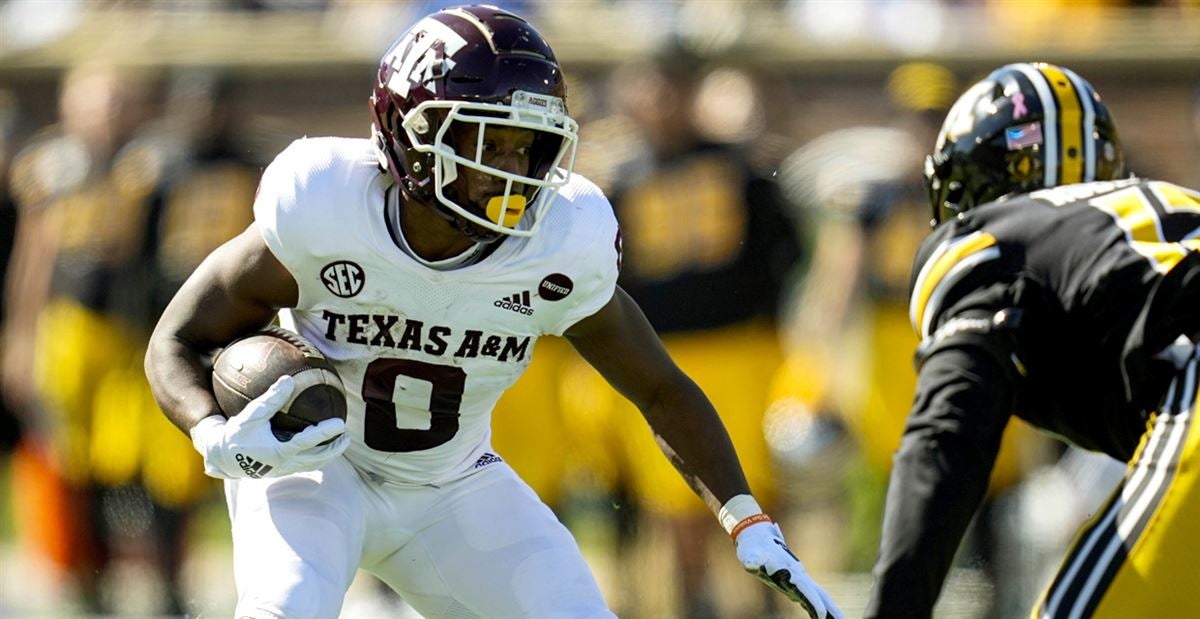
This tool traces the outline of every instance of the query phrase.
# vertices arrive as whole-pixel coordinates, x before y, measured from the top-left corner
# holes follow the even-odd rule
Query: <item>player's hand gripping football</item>
[[[289,376],[283,376],[262,395],[248,403],[240,413],[228,420],[216,415],[205,418],[191,430],[193,445],[204,457],[205,473],[213,477],[228,479],[278,477],[298,472],[316,470],[343,452],[349,446],[350,438],[345,432],[345,421],[337,418],[327,419],[296,434],[287,442],[278,440],[270,429],[270,418],[287,404],[294,390],[294,380]]]
[[[812,619],[843,619],[844,615],[836,606],[828,594],[812,580],[801,563],[786,545],[778,525],[768,519],[748,525],[736,535],[736,554],[746,570],[802,606]]]

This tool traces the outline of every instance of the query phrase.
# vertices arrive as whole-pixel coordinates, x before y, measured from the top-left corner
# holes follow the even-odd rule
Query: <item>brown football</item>
[[[249,401],[261,395],[281,376],[292,375],[295,381],[295,390],[291,399],[271,420],[272,430],[279,439],[285,441],[308,426],[333,417],[346,419],[347,407],[343,385],[336,371],[316,347],[298,334],[276,327],[269,327],[259,332],[236,340],[219,352],[213,362],[212,385],[219,406],[228,418],[240,413]]]

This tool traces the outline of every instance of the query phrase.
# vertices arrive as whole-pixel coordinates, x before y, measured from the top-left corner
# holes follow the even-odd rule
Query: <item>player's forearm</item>
[[[207,355],[197,351],[173,335],[156,332],[149,343],[145,360],[145,373],[160,408],[169,420],[186,434],[196,423],[207,417],[221,412],[211,390],[209,370],[207,366]]]
[[[151,338],[145,364],[147,376],[160,406],[170,420],[186,434],[199,420],[221,412],[211,390],[210,355],[218,348],[269,323],[279,308],[294,306],[299,291],[291,275],[272,255],[253,224],[245,231],[210,254],[186,281],[165,309]]]
[[[661,449],[691,488],[716,515],[728,499],[741,494],[749,494],[749,488],[730,438],[720,418],[701,390],[691,381],[685,379],[674,388],[661,390],[653,401],[642,407],[642,413],[654,432]]]
[[[873,573],[874,585],[869,604],[864,616],[869,618],[893,616],[901,608],[905,617],[930,617],[958,546],[976,508],[982,499],[987,481],[987,471],[963,471],[964,460],[943,457],[933,448],[934,438],[916,440],[907,440],[896,456],[887,495],[880,551]]]
[[[983,501],[1010,408],[1011,388],[1004,369],[993,355],[971,347],[943,349],[928,359],[921,370],[914,406],[889,480],[880,550],[874,572],[875,582],[865,617],[895,616],[902,608],[905,617],[929,617],[959,544],[979,504]]]

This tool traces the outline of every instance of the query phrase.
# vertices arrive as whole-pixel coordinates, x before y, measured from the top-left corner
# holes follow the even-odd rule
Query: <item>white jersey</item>
[[[498,398],[526,370],[539,335],[560,335],[575,322],[598,311],[613,295],[618,271],[618,227],[609,202],[595,185],[575,173],[547,212],[536,236],[506,238],[495,252],[475,264],[445,272],[425,267],[398,247],[389,234],[385,216],[385,195],[392,179],[379,169],[373,145],[366,139],[320,138],[298,140],[281,153],[264,173],[254,208],[256,221],[269,248],[300,285],[298,306],[284,314],[285,323],[315,344],[328,357],[342,378],[348,399],[347,426],[353,440],[346,456],[359,468],[399,483],[434,484],[456,478],[489,460],[490,414]]]

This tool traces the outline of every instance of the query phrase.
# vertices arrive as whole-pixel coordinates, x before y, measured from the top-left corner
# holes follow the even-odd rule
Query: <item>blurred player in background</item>
[[[403,34],[382,59],[371,102],[374,139],[321,138],[297,140],[266,169],[254,205],[255,223],[212,253],[172,299],[155,330],[146,360],[147,374],[168,417],[191,437],[209,475],[224,478],[233,535],[239,617],[337,617],[358,566],[378,575],[426,617],[613,616],[569,532],[491,447],[489,418],[495,401],[523,372],[538,337],[561,334],[623,394],[638,405],[665,454],[730,534],[741,565],[817,617],[841,617],[830,598],[811,580],[753,497],[722,422],[702,392],[672,363],[635,303],[616,284],[621,251],[617,224],[603,193],[571,170],[578,126],[567,114],[562,72],[547,42],[522,18],[494,7],[470,6],[432,13]],[[330,419],[280,442],[268,428],[269,417],[286,405],[294,384],[286,376],[234,418],[226,420],[212,394],[207,359],[214,349],[268,324],[282,310],[282,319],[326,353],[347,387],[348,421]]]
[[[143,131],[129,152],[140,157],[144,166],[162,170],[161,199],[149,229],[153,269],[145,293],[150,314],[139,333],[138,357],[142,357],[152,324],[175,292],[211,251],[239,233],[252,219],[251,207],[261,170],[260,164],[245,154],[251,150],[241,142],[230,79],[214,71],[186,70],[171,75],[166,94],[167,113]],[[189,453],[177,430],[164,418],[156,405],[142,409],[141,427],[147,445],[157,445],[155,450],[143,449],[139,477],[159,517],[161,565],[165,566],[174,601],[183,602],[179,570],[187,554],[184,537],[193,509],[215,492],[217,484],[203,474],[201,463]],[[144,401],[154,403],[144,372],[138,363],[124,373],[127,389],[140,395]]]
[[[766,425],[769,443],[782,465],[786,488],[815,489],[831,503],[845,501],[849,504],[834,508],[833,533],[814,524],[810,536],[831,545],[824,554],[838,569],[869,564],[877,548],[877,508],[871,499],[882,495],[891,453],[898,442],[916,375],[906,369],[916,344],[906,319],[907,262],[927,230],[927,217],[917,203],[921,196],[919,184],[910,179],[920,163],[921,115],[953,96],[953,76],[940,66],[912,64],[899,68],[890,79],[888,110],[893,124],[841,129],[818,136],[791,154],[780,166],[781,185],[790,204],[809,225],[814,255],[789,303],[784,334],[788,357],[773,381]],[[896,92],[919,92],[920,99],[902,100]],[[855,447],[846,449],[847,433]]]
[[[251,207],[262,165],[248,154],[252,150],[239,140],[238,111],[232,100],[232,84],[229,78],[215,71],[189,70],[173,74],[167,95],[167,115],[142,138],[170,161],[165,176],[164,203],[157,221],[156,261],[157,271],[153,312],[157,317],[182,284],[208,253],[243,230],[252,220]]]
[[[719,142],[704,133],[697,123],[709,120],[739,140],[753,140],[755,99],[749,76],[729,70],[707,72],[714,88],[731,89],[741,96],[723,106],[697,109],[706,74],[704,61],[682,43],[674,43],[658,53],[655,64],[623,69],[612,78],[619,86],[619,105],[645,140],[636,156],[617,169],[612,195],[613,207],[621,226],[624,251],[620,284],[641,307],[675,360],[713,402],[728,429],[756,496],[774,506],[774,475],[761,428],[768,381],[782,359],[774,322],[782,282],[800,258],[795,226],[785,213],[777,186],[749,165],[746,152],[736,144]],[[595,399],[617,405],[611,416],[620,426],[623,462],[628,468],[628,483],[641,516],[636,533],[652,548],[635,560],[628,556],[623,562],[653,567],[628,570],[629,586],[640,592],[642,612],[651,617],[666,614],[692,618],[718,617],[716,575],[709,573],[710,543],[714,538],[704,506],[660,457],[650,435],[633,431],[627,421],[637,413],[617,398],[597,395]],[[657,567],[669,556],[678,572],[666,577]],[[720,116],[711,120],[697,117],[704,112]]]
[[[950,110],[925,168],[935,228],[920,249],[914,266],[910,318],[921,339],[916,396],[890,479],[875,583],[866,616],[930,616],[961,537],[986,492],[1005,428],[1014,416],[1077,445],[1131,463],[1108,503],[1085,525],[1033,612],[1034,616],[1179,616],[1194,605],[1190,597],[1200,581],[1191,565],[1200,542],[1195,524],[1200,504],[1194,460],[1200,456],[1200,427],[1193,423],[1200,372],[1200,238],[1200,193],[1161,181],[1125,177],[1123,152],[1111,116],[1090,84],[1068,69],[1048,64],[1014,64],[1001,67],[967,90]]]
[[[199,495],[204,483],[194,462],[160,450],[179,441],[157,411],[137,362],[151,323],[155,230],[166,169],[158,152],[133,137],[149,115],[150,76],[106,66],[84,64],[63,77],[60,100],[61,126],[46,129],[18,156],[12,171],[13,185],[22,213],[10,271],[4,373],[6,395],[27,420],[31,439],[14,464],[14,487],[19,494],[44,499],[19,502],[18,520],[52,562],[74,573],[85,610],[119,609],[129,589],[110,568],[119,560],[139,573],[164,578],[152,608],[183,613],[183,602],[177,589],[182,523],[179,508]],[[146,480],[159,492],[147,492]]]

